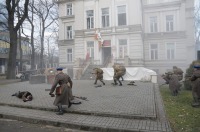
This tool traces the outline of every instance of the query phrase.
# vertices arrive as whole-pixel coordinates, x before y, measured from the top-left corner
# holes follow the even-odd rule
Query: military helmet
[[[200,63],[199,62],[195,62],[197,63],[194,63],[194,68],[196,68],[200,69]]]

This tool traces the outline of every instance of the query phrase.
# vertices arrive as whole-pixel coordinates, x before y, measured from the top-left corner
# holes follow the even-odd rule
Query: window
[[[157,60],[158,58],[158,45],[156,44],[150,44],[150,54],[151,60]]]
[[[94,11],[92,10],[88,10],[87,12],[86,10],[87,19],[86,17],[87,23],[87,29],[91,29],[94,28]]]
[[[174,20],[173,15],[170,15],[166,16],[166,31],[168,31],[169,32],[174,30]]]
[[[67,16],[73,15],[72,14],[72,3],[68,3],[67,6]]]
[[[109,8],[102,8],[102,27],[109,27]]]
[[[166,45],[167,51],[167,59],[170,60],[175,59],[175,44],[173,43],[167,43],[167,47]]]
[[[127,56],[127,40],[125,39],[120,39],[119,42],[119,58],[125,58],[123,57]]]
[[[68,48],[70,49],[67,49],[67,62],[72,62],[72,48]]]
[[[157,28],[157,17],[150,17],[150,32],[157,32],[158,31]]]
[[[72,26],[67,26],[67,39],[72,39],[73,38],[72,33]]]
[[[123,6],[119,6],[117,7],[118,13],[118,26],[126,25],[127,24],[126,21],[126,6],[125,5]]]
[[[92,41],[88,41],[87,44],[87,53],[89,53],[89,57],[94,58],[94,42]]]

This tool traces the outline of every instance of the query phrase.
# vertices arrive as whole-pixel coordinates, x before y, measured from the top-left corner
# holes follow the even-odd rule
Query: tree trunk
[[[35,69],[35,54],[34,41],[34,36],[33,38],[34,34],[34,27],[32,24],[31,35],[31,46],[32,50],[31,59],[31,68],[32,70]]]
[[[23,62],[22,58],[23,56],[23,52],[21,42],[21,32],[19,28],[19,36],[18,34],[19,38],[19,42],[18,40],[19,44],[19,48],[20,54],[20,60],[19,63],[20,61],[19,70],[22,71]]]
[[[8,64],[7,77],[5,78],[10,79],[15,79],[16,71],[16,64],[17,48],[17,31],[10,31],[10,48],[9,55]]]
[[[41,40],[41,48],[40,61],[40,68],[44,68],[44,61],[43,57],[44,47],[44,34],[45,30],[44,26],[44,22],[42,22],[42,27]]]

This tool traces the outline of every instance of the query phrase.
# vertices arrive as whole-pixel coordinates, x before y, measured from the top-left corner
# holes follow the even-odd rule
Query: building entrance
[[[111,47],[103,47],[102,50],[102,61],[104,65],[107,60],[108,59],[111,57]]]

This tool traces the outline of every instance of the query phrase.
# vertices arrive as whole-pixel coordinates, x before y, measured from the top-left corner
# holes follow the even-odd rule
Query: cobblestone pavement
[[[136,83],[137,86],[128,85],[126,84],[130,82],[123,82],[123,87],[117,86],[113,86],[110,81],[106,81],[106,85],[101,87],[95,88],[93,84],[94,80],[74,80],[73,91],[73,95],[78,96],[87,97],[88,101],[80,100],[83,103],[79,105],[74,105],[70,108],[65,107],[68,113],[63,116],[59,116],[59,117],[49,110],[56,110],[56,106],[53,106],[53,102],[54,98],[50,97],[45,89],[50,89],[51,85],[47,84],[36,84],[34,85],[27,82],[21,82],[13,84],[5,85],[0,85],[0,114],[9,117],[9,115],[17,116],[25,119],[29,117],[29,118],[48,121],[51,122],[58,122],[62,124],[74,124],[71,126],[79,127],[83,126],[87,128],[91,128],[95,129],[99,128],[106,130],[123,130],[136,131],[140,130],[147,131],[171,131],[168,123],[166,119],[162,104],[158,87],[151,83],[137,82]],[[32,92],[34,98],[33,101],[25,102],[15,97],[10,96],[14,93],[18,91],[24,91],[24,90]],[[17,106],[15,107],[9,107],[4,105]],[[25,108],[33,108],[31,109],[23,109]]]

